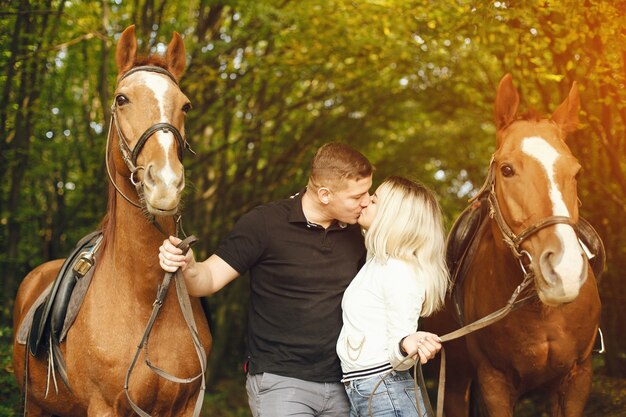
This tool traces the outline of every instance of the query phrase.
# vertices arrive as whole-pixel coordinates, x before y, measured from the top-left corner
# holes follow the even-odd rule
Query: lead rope
[[[523,281],[516,288],[505,306],[494,312],[480,319],[461,328],[440,337],[442,343],[456,339],[488,326],[502,319],[512,311],[522,306],[532,299],[533,294],[527,296],[518,300],[519,295],[533,282],[534,274],[531,270],[525,273]],[[425,387],[422,370],[422,364],[418,358],[414,366],[414,384],[417,408],[420,417],[424,415],[431,417],[435,416]],[[439,380],[437,402],[437,417],[443,417],[443,411],[445,380],[445,350],[442,346],[439,376]],[[373,417],[372,410],[372,402],[374,394],[384,379],[399,368],[404,363],[414,356],[409,355],[389,371],[385,373],[373,388],[368,400],[368,416]],[[418,392],[422,393],[422,396],[426,410],[423,415]]]
[[[152,416],[140,408],[131,398],[129,392],[129,382],[132,371],[137,361],[140,351],[144,348],[146,357],[145,364],[158,375],[170,381],[178,383],[190,383],[201,378],[201,386],[193,413],[193,417],[198,417],[200,414],[206,388],[206,383],[204,377],[206,371],[207,365],[206,353],[200,339],[195,321],[193,315],[189,296],[184,281],[181,270],[179,269],[174,273],[165,273],[163,281],[159,287],[157,292],[157,296],[153,304],[153,309],[145,330],[128,370],[125,379],[124,390],[130,405],[134,411],[142,417],[150,417]],[[189,329],[200,364],[201,368],[201,372],[196,376],[187,378],[180,378],[172,375],[155,366],[150,362],[148,354],[148,340],[154,324],[161,307],[167,294],[172,277],[175,277],[176,287],[179,304],[185,320]],[[192,235],[183,240],[177,247],[183,250],[184,255],[189,249],[198,239]]]

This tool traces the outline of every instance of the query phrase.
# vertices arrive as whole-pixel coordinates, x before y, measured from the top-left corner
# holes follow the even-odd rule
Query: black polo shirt
[[[332,382],[341,380],[341,367],[336,352],[336,343],[342,324],[341,304],[343,293],[365,260],[364,241],[358,225],[341,225],[336,222],[326,229],[306,221],[302,208],[302,196],[305,190],[294,197],[257,207],[239,219],[234,228],[217,249],[216,254],[241,274],[250,271],[250,288],[251,292],[248,319],[249,373],[254,374],[265,372],[317,382]]]

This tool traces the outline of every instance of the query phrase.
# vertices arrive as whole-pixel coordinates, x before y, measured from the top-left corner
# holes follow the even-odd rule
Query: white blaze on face
[[[573,290],[578,291],[579,283],[579,277],[584,267],[577,236],[574,230],[571,226],[563,224],[555,224],[556,234],[560,239],[563,249],[562,254],[555,254],[553,265],[555,272],[561,280],[565,293]],[[555,172],[556,163],[559,157],[559,153],[544,139],[540,137],[529,137],[522,140],[522,151],[531,157],[535,158],[544,169],[548,180],[548,191],[552,206],[552,215],[571,217],[563,198],[562,194],[556,183]]]
[[[145,86],[152,91],[158,104],[160,113],[159,122],[163,122],[170,123],[165,114],[165,110],[164,106],[166,94],[169,88],[172,88],[172,83],[166,79],[163,75],[147,72],[141,72],[136,74]],[[166,186],[173,184],[179,181],[179,177],[175,173],[171,166],[171,162],[169,158],[168,150],[174,145],[174,137],[173,133],[165,133],[160,130],[155,133],[156,137],[164,152],[165,160],[164,166],[159,173],[160,178]]]

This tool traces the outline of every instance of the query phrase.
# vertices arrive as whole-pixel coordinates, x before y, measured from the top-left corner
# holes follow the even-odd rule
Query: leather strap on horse
[[[564,216],[550,216],[539,221],[526,228],[516,236],[504,219],[492,185],[492,190],[488,196],[488,200],[491,206],[490,215],[496,222],[501,231],[504,242],[508,245],[515,257],[519,259],[522,255],[521,245],[523,241],[538,231],[546,227],[556,224],[565,224],[570,226],[577,232],[577,226],[570,217]]]
[[[206,388],[204,376],[207,366],[206,353],[199,336],[196,324],[194,319],[189,296],[184,281],[181,270],[179,269],[174,273],[166,273],[162,283],[158,289],[157,296],[153,304],[153,309],[144,333],[129,367],[125,379],[124,390],[130,405],[135,412],[142,417],[152,417],[148,413],[141,409],[131,398],[129,392],[129,382],[132,371],[137,361],[140,352],[142,348],[145,350],[146,360],[146,365],[158,375],[170,381],[177,383],[190,383],[200,378],[201,380],[201,388],[194,408],[193,417],[198,417],[200,414]],[[177,295],[180,307],[184,318],[190,331],[194,345],[201,367],[201,373],[195,376],[187,378],[182,378],[174,376],[153,365],[150,361],[148,355],[148,343],[149,337],[158,314],[167,294],[172,277],[175,278]],[[192,235],[183,240],[177,247],[183,250],[184,255],[189,249],[198,239]]]
[[[488,326],[502,319],[512,311],[520,307],[532,299],[532,295],[517,300],[521,293],[533,282],[534,276],[534,272],[530,271],[525,274],[523,280],[514,291],[504,307],[480,319],[461,328],[440,337],[441,342],[444,343],[459,338]],[[426,416],[431,417],[435,417],[425,386],[423,376],[421,363],[418,358],[414,366],[414,381],[416,400],[419,415],[423,416],[418,394],[418,391],[422,393],[422,398],[424,399],[425,411]],[[437,417],[442,417],[443,413],[446,359],[445,358],[445,350],[442,346],[441,353],[437,402]],[[385,374],[381,379],[374,387],[368,401],[368,415],[371,417],[372,413],[371,405],[373,396],[385,377],[398,369],[401,365],[413,356],[408,356]]]

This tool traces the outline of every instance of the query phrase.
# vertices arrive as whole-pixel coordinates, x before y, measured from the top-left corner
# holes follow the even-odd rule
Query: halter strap
[[[135,166],[138,157],[147,140],[157,131],[162,131],[165,133],[171,132],[177,140],[179,146],[177,150],[179,160],[182,162],[183,158],[183,148],[186,147],[186,142],[178,129],[169,123],[162,122],[153,125],[144,132],[133,149],[131,155],[131,160]]]
[[[141,66],[135,67],[122,74],[118,80],[118,83],[129,76],[137,72],[152,72],[162,74],[167,76],[178,86],[178,80],[174,76],[174,75],[164,68],[158,66],[152,65],[145,65]]]
[[[577,226],[570,217],[564,216],[550,216],[542,219],[528,227],[516,235],[507,223],[502,214],[495,192],[495,187],[494,186],[489,194],[488,199],[490,206],[490,215],[495,221],[502,234],[504,242],[509,246],[516,258],[522,258],[522,253],[521,244],[529,237],[544,228],[556,224],[565,224],[571,226],[577,233]]]

